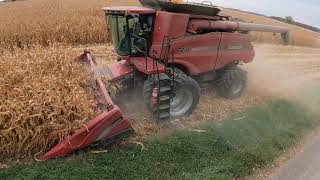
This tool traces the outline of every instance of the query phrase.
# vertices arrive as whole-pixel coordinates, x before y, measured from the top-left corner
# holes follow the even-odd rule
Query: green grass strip
[[[178,131],[173,133],[166,137],[158,137],[153,139],[149,139],[144,142],[146,149],[141,151],[139,147],[134,145],[130,147],[113,147],[110,153],[101,154],[91,157],[75,156],[73,160],[59,159],[41,163],[33,163],[30,165],[16,166],[0,172],[0,179],[140,179],[231,179],[250,175],[254,172],[253,169],[259,167],[264,167],[271,163],[286,149],[291,146],[308,130],[312,129],[318,124],[316,115],[311,114],[302,107],[292,103],[284,101],[275,101],[260,107],[254,107],[243,113],[237,114],[225,121],[221,123],[208,124],[203,127],[206,131],[205,133],[194,132],[190,131]]]

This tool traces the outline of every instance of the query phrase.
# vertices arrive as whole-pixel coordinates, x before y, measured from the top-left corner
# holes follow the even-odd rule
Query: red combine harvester
[[[147,105],[154,114],[156,121],[162,122],[172,118],[176,118],[191,114],[197,106],[199,100],[201,87],[207,84],[216,84],[218,93],[223,97],[232,99],[240,97],[245,88],[246,82],[246,72],[238,67],[239,63],[248,63],[252,61],[255,55],[248,31],[260,31],[280,33],[286,45],[289,41],[289,32],[288,28],[239,22],[235,21],[231,17],[218,15],[220,8],[211,5],[182,3],[177,1],[157,0],[139,0],[144,7],[107,7],[103,9],[106,15],[115,50],[119,57],[116,63],[104,65],[98,65],[89,51],[85,51],[77,60],[82,63],[88,63],[91,67],[96,82],[97,98],[97,106],[103,113],[87,123],[83,128],[79,130],[41,157],[42,160],[63,156],[91,145],[99,143],[108,144],[132,135],[133,130],[127,118],[123,115],[118,106],[114,104],[108,90],[115,83],[121,86],[124,92],[137,88],[142,87],[142,94]]]

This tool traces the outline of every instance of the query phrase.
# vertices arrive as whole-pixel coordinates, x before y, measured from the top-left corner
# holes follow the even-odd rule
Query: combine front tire
[[[158,120],[161,121],[171,118],[177,118],[188,115],[192,113],[196,107],[199,101],[200,93],[200,88],[196,81],[181,71],[176,69],[175,74],[174,83],[172,87],[172,79],[165,75],[160,75],[159,82],[156,74],[154,77],[149,77],[147,81],[145,82],[144,87],[143,95],[146,103],[148,107],[153,110]],[[157,103],[152,103],[152,92],[154,88],[158,88],[158,81],[160,85],[160,89],[158,97]]]
[[[170,104],[170,116],[173,118],[178,118],[183,116],[190,115],[194,110],[198,104],[200,96],[200,87],[196,81],[192,78],[180,70],[176,68],[175,73],[176,75],[172,92],[172,96]]]
[[[219,72],[218,73],[217,86],[219,95],[225,98],[232,99],[239,98],[242,94],[246,86],[247,76],[246,77],[246,72],[235,65],[230,65],[224,69]]]

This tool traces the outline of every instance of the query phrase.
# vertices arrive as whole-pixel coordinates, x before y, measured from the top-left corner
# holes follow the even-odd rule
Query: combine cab
[[[288,42],[289,30],[282,27],[246,23],[235,21],[230,17],[218,15],[220,8],[206,4],[189,4],[179,1],[149,0],[139,0],[144,7],[108,7],[104,8],[115,51],[118,55],[118,61],[112,64],[98,66],[94,58],[89,51],[85,51],[78,59],[79,63],[85,63],[91,66],[95,78],[97,94],[97,106],[102,113],[97,117],[90,121],[84,127],[49,151],[41,158],[44,160],[65,155],[97,143],[108,144],[129,136],[134,132],[128,119],[124,116],[118,106],[113,103],[108,91],[113,83],[118,83],[124,92],[143,86],[142,95],[147,107],[154,113],[155,120],[159,123],[191,114],[198,105],[201,87],[210,84],[216,85],[218,93],[223,97],[231,99],[240,97],[245,88],[247,73],[238,67],[238,63],[248,63],[252,61],[255,55],[248,31],[260,31],[280,33],[286,45]]]

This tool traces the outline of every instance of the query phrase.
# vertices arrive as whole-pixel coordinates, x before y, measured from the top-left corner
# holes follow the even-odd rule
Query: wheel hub
[[[233,94],[239,94],[241,92],[243,88],[243,84],[239,81],[235,82],[231,87],[231,90]]]
[[[193,96],[191,91],[187,89],[179,87],[178,87],[173,90],[173,93],[170,104],[170,115],[173,117],[181,116],[185,114],[191,107],[193,103]]]

